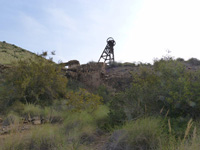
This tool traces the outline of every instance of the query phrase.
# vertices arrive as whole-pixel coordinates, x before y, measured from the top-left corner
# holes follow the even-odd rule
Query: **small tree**
[[[58,99],[65,96],[67,82],[67,78],[61,75],[61,68],[60,68],[54,63],[41,57],[35,57],[35,58],[27,60],[21,60],[17,62],[14,66],[5,73],[3,79],[4,79],[2,84],[4,85],[2,90],[1,91],[3,96],[1,97],[4,102],[5,105],[11,105],[13,102],[18,100],[24,103],[31,103],[43,105],[47,105],[52,103],[53,99]]]

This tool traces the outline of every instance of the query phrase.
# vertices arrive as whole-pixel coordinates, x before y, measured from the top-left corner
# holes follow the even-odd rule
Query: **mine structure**
[[[114,62],[114,48],[112,47],[114,47],[116,43],[112,37],[109,37],[106,42],[107,42],[107,44],[105,48],[98,61],[99,63],[101,60],[102,58],[104,61],[104,63],[110,62]]]

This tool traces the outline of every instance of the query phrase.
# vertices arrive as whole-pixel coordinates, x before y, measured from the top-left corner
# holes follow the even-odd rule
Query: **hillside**
[[[199,132],[200,128],[199,122],[200,118],[200,60],[193,58],[186,61],[182,58],[174,59],[170,57],[165,57],[158,60],[151,64],[118,63],[116,62],[108,64],[91,62],[87,64],[80,65],[77,60],[59,64],[51,63],[45,59],[28,59],[28,61],[19,61],[17,67],[14,67],[12,61],[38,56],[13,45],[1,42],[0,53],[2,64],[0,64],[0,87],[0,150],[6,150],[11,149],[18,150],[40,150],[65,149],[88,150],[130,150],[134,149],[139,150],[199,150],[200,136]],[[9,70],[4,72],[5,68],[10,68]]]
[[[133,63],[120,63],[114,62],[113,64],[109,65],[107,65],[103,63],[90,63],[78,66],[72,68],[66,69],[66,75],[67,77],[80,82],[84,85],[85,85],[88,90],[93,91],[97,90],[102,85],[108,88],[110,91],[117,92],[123,91],[127,88],[129,88],[133,80],[133,76],[131,75],[135,72],[138,72],[140,66],[145,66],[153,70],[154,66],[155,65],[147,64],[139,64],[137,65]],[[186,70],[194,71],[194,72],[199,70],[200,68],[200,62],[197,58],[192,58],[186,61],[182,59],[178,58],[176,62],[180,62],[183,65]]]
[[[98,89],[99,86],[105,86],[109,89],[114,92],[120,91],[125,89],[128,88],[132,80],[132,76],[131,73],[138,70],[137,69],[138,67],[133,64],[122,64],[120,65],[116,64],[116,66],[110,66],[103,63],[90,63],[86,64],[67,69],[66,70],[66,75],[67,77],[80,82],[85,85],[88,90],[93,91],[97,89]]]
[[[138,68],[141,65],[137,65],[133,63],[119,63],[115,62],[111,65],[107,65],[103,63],[98,63],[92,62],[94,63],[89,63],[66,69],[63,68],[67,77],[80,82],[89,90],[92,91],[96,90],[99,86],[103,85],[107,87],[109,89],[114,92],[117,92],[125,90],[125,89],[130,87],[130,83],[131,83],[133,79],[132,76],[132,72],[137,72]],[[13,61],[16,61],[21,59],[25,59],[33,57],[37,55],[29,51],[19,47],[13,44],[11,44],[4,42],[0,42],[0,70],[2,70],[8,67],[7,65],[11,65]],[[197,58],[192,58],[187,61],[184,60],[180,58],[176,60],[184,64],[185,68],[196,71],[197,70],[199,70],[200,66],[200,62]],[[148,64],[148,66],[152,68],[152,65]],[[143,65],[147,65],[147,64],[143,64]]]
[[[13,44],[6,43],[5,41],[1,42],[0,43],[0,64],[7,65],[12,63],[13,62],[21,59],[25,59],[30,58],[35,56],[37,55],[33,53],[17,46]]]

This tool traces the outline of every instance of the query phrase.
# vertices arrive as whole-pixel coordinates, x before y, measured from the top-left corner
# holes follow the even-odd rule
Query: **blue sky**
[[[110,0],[0,0],[0,41],[4,41],[21,47],[36,53],[40,53],[43,51],[56,51],[56,56],[54,56],[54,61],[57,62],[60,60],[64,62],[75,59],[79,60],[81,64],[91,61],[97,61],[106,45],[106,39],[111,36],[116,40],[115,53],[115,60],[123,62],[151,62],[156,58],[161,58],[169,49],[175,58],[180,57],[187,59],[193,57],[200,59],[200,0]]]

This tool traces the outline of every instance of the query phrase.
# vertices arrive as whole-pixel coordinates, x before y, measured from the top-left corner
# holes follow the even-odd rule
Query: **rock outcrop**
[[[77,60],[71,60],[65,63],[61,63],[61,65],[66,66],[68,66],[68,68],[73,68],[79,66],[80,66],[80,62]]]
[[[122,66],[114,67],[108,66],[104,63],[88,63],[90,64],[86,64],[78,66],[72,68],[66,69],[66,76],[69,78],[71,78],[80,82],[87,86],[88,88],[92,90],[97,89],[100,85],[104,85],[113,91],[118,91],[126,89],[130,84],[132,80],[131,71],[135,71],[137,67],[131,66]]]

